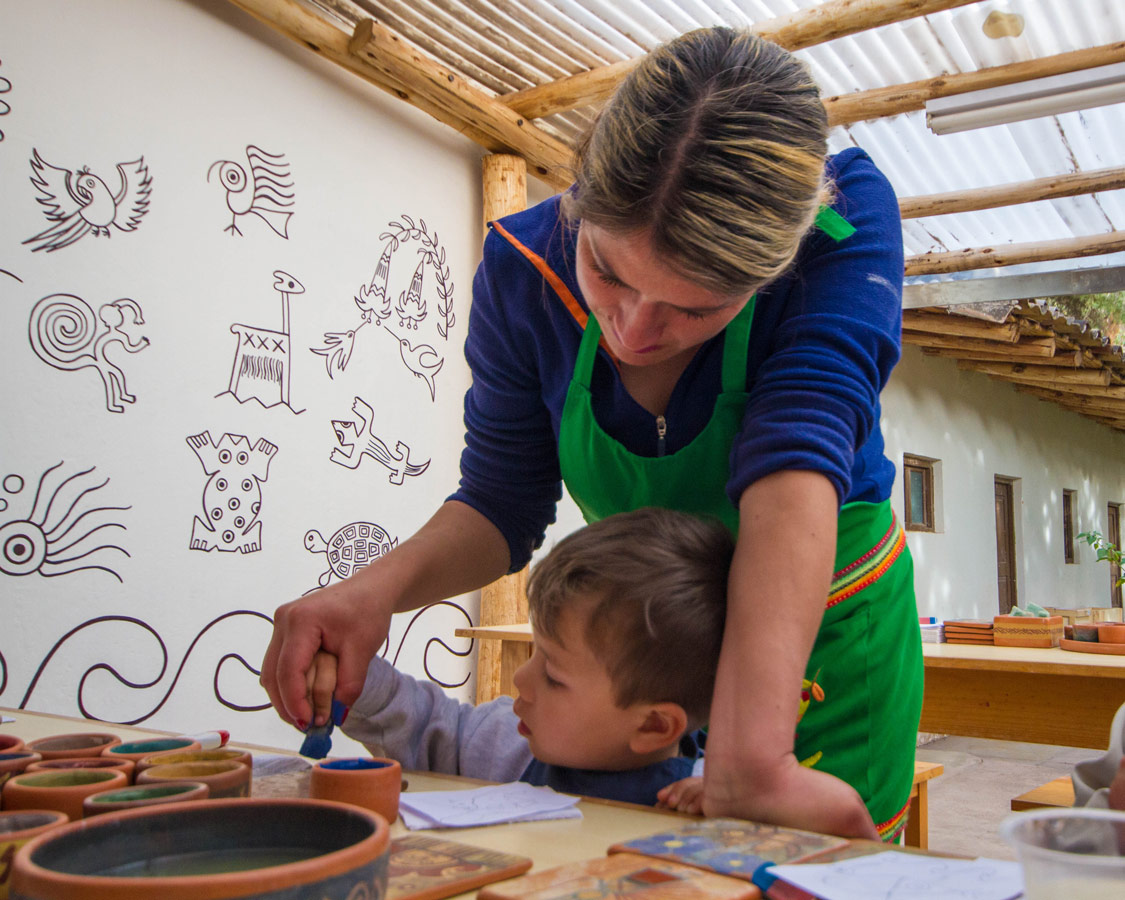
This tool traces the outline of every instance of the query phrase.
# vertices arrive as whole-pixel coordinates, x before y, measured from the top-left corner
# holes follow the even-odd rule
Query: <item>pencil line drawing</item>
[[[0,95],[9,93],[12,87],[11,82],[7,77],[0,76]],[[9,114],[11,110],[11,106],[4,100],[0,99],[0,116],[4,116]],[[4,132],[0,129],[0,142],[4,141]]]
[[[410,461],[410,447],[401,441],[396,442],[394,451],[390,450],[386,443],[372,432],[373,409],[357,395],[353,400],[352,409],[356,420],[332,420],[331,424],[338,445],[329,452],[331,461],[347,468],[357,469],[365,456],[374,459],[390,470],[389,483],[396,485],[403,484],[405,476],[418,476],[428,468],[430,460],[418,464]]]
[[[202,500],[205,518],[194,517],[190,546],[194,550],[251,553],[261,549],[261,522],[258,517],[262,506],[261,483],[267,480],[269,466],[278,448],[263,437],[252,447],[247,436],[225,433],[217,442],[205,431],[185,439],[196,454],[209,478],[204,488]]]
[[[5,269],[0,269],[0,274],[6,275],[12,278],[21,283],[23,283],[23,279],[9,271]]]
[[[347,330],[324,333],[323,343],[309,351],[324,357],[326,370],[330,378],[344,371],[352,357],[358,333],[369,324],[382,325],[394,312],[397,316],[397,327],[408,332],[417,332],[421,324],[430,318],[441,338],[448,340],[450,330],[456,321],[453,306],[453,285],[445,249],[439,244],[437,233],[430,231],[423,219],[416,220],[404,214],[401,221],[392,221],[380,237],[383,247],[371,281],[361,286],[353,300],[360,313],[355,325]],[[433,401],[435,395],[434,376],[438,373],[444,360],[432,345],[399,336],[387,329],[400,345],[400,355],[407,368],[426,383]],[[419,259],[407,286],[400,290],[396,302],[391,284],[391,265],[393,254],[403,245],[412,241],[417,242]],[[436,318],[430,315],[430,308],[425,296],[425,274],[427,267],[432,271],[436,282]]]
[[[282,404],[298,415],[305,410],[294,410],[290,401],[291,345],[290,324],[290,296],[304,293],[305,288],[295,277],[281,270],[275,270],[273,287],[280,294],[282,309],[282,325],[279,331],[236,323],[230,326],[230,330],[237,338],[234,358],[227,390],[216,395],[232,394],[241,404],[255,399],[266,409]]]
[[[88,234],[111,236],[110,225],[125,233],[135,231],[148,209],[152,183],[143,156],[133,161],[116,164],[120,185],[116,192],[110,190],[105,181],[85,167],[75,171],[48,164],[33,147],[31,182],[38,192],[37,200],[43,208],[45,217],[53,224],[42,232],[25,240],[22,244],[36,244],[31,250],[52,252],[72,244]]]
[[[237,224],[240,217],[250,214],[256,215],[281,237],[288,240],[288,225],[293,213],[289,208],[294,206],[295,198],[289,165],[283,154],[272,154],[250,143],[246,148],[247,167],[233,160],[217,160],[208,170],[207,181],[210,182],[212,173],[218,167],[218,179],[224,188],[227,208],[232,214],[231,224],[224,229],[234,235],[243,235]]]
[[[345,579],[398,545],[398,537],[392,539],[383,528],[375,523],[360,521],[354,522],[337,529],[327,541],[318,530],[312,528],[306,532],[303,543],[306,550],[315,554],[325,554],[329,568],[319,576],[318,587],[325,587],[335,575],[338,581]]]
[[[61,371],[75,371],[86,368],[94,368],[102,380],[107,410],[116,413],[124,412],[124,403],[134,404],[136,397],[127,391],[124,371],[107,357],[109,345],[118,344],[132,355],[149,347],[148,337],[134,335],[133,330],[144,323],[142,309],[136,301],[126,298],[103,304],[95,315],[93,308],[82,298],[69,294],[53,294],[39,300],[31,311],[29,322],[29,338],[33,350],[45,363]]]
[[[129,553],[121,546],[111,543],[96,544],[102,537],[98,534],[107,529],[127,529],[121,522],[104,521],[103,514],[127,511],[130,506],[95,506],[91,495],[109,484],[108,477],[98,485],[85,478],[96,468],[91,467],[63,478],[52,487],[47,486],[48,478],[63,466],[61,461],[42,472],[29,510],[25,518],[12,519],[0,525],[0,572],[12,576],[24,576],[36,573],[44,577],[55,577],[88,570],[105,571],[123,583],[121,575],[107,564],[106,553],[116,551],[129,558]],[[10,497],[20,496],[25,486],[23,476],[10,472],[2,479],[3,492]],[[0,511],[7,511],[9,503],[5,496]]]
[[[168,648],[158,631],[149,623],[135,617],[122,615],[107,615],[94,618],[75,626],[59,638],[39,664],[19,704],[19,709],[24,709],[52,661],[61,650],[84,632],[89,640],[97,640],[96,635],[114,624],[138,627],[154,638],[162,660],[156,675],[148,680],[127,678],[109,661],[95,662],[83,671],[76,685],[76,701],[83,718],[125,725],[136,725],[152,717],[165,705],[179,681],[186,665],[202,639],[221,623],[243,617],[261,620],[266,627],[272,626],[272,618],[255,610],[238,609],[221,614],[206,624],[190,642],[166,690],[153,708],[139,716],[126,719],[110,719],[92,713],[86,698],[88,680],[97,672],[105,672],[119,684],[136,691],[154,688],[164,679],[169,667]],[[237,653],[228,652],[220,656],[214,670],[212,689],[216,700],[224,706],[237,711],[259,711],[269,708],[269,701],[252,705],[230,701],[220,687],[220,676],[226,663],[233,659],[239,661],[252,678],[243,689],[248,693],[262,691],[258,682],[259,672]],[[103,684],[90,689],[91,696],[103,703],[108,693]],[[136,664],[136,639],[128,641],[130,664]],[[63,670],[66,678],[74,667],[68,667]],[[121,646],[117,641],[107,642],[103,643]],[[191,690],[198,694],[198,687]]]
[[[471,673],[467,671],[461,681],[453,682],[445,681],[431,670],[430,654],[436,644],[452,656],[464,658],[470,655],[474,646],[474,640],[470,638],[464,650],[456,650],[439,637],[432,636],[427,639],[422,652],[423,669],[430,680],[445,688],[456,688],[467,684]],[[471,627],[473,623],[467,611],[461,606],[451,601],[440,601],[417,610],[411,618],[404,631],[391,663],[397,666],[407,638],[411,630],[420,619],[427,614],[445,607],[453,609],[465,619],[466,625]],[[380,655],[386,658],[389,652],[390,640],[389,635],[384,644]],[[451,629],[445,628],[446,634]]]

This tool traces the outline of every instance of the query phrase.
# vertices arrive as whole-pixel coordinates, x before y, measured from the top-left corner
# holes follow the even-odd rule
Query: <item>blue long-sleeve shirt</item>
[[[730,454],[727,491],[736,508],[742,491],[760,478],[781,470],[809,470],[824,474],[835,486],[840,503],[861,500],[879,503],[889,497],[896,467],[886,458],[879,423],[879,394],[900,355],[903,254],[898,206],[889,183],[864,151],[854,147],[830,158],[827,171],[836,188],[833,206],[857,231],[841,243],[814,229],[805,237],[793,266],[759,293],[749,343],[747,378],[749,397],[741,429]],[[532,257],[539,257],[586,309],[574,272],[576,230],[560,219],[558,196],[501,220],[502,226],[529,254],[492,229],[475,277],[466,352],[473,380],[465,399],[466,446],[462,454],[460,489],[450,497],[474,507],[496,525],[509,543],[512,572],[521,569],[541,542],[561,494],[557,442],[560,419],[582,333],[581,328]],[[719,392],[723,334],[702,345],[679,379],[666,408],[666,452],[675,453],[704,428]],[[656,419],[630,397],[606,351],[600,348],[591,383],[595,417],[604,430],[636,455],[657,455]]]

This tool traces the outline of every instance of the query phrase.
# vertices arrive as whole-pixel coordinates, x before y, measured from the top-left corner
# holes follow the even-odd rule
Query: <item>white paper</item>
[[[0,724],[4,724],[14,722],[15,720],[14,718],[8,717],[0,714]]]
[[[826,864],[777,865],[770,869],[771,874],[815,894],[824,900],[947,900],[952,897],[962,900],[1010,900],[1023,892],[1023,876],[1017,863],[991,859],[960,860],[891,851]]]
[[[412,829],[470,827],[518,821],[530,821],[555,818],[581,818],[581,812],[576,808],[579,798],[560,794],[547,787],[537,787],[524,783],[518,782],[460,791],[411,792],[400,796],[400,812],[407,827]]]

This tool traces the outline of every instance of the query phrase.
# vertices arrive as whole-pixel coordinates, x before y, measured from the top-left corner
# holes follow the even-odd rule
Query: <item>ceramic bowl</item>
[[[240,762],[252,769],[253,761],[251,752],[230,748],[218,748],[209,750],[169,751],[142,758],[137,761],[136,765],[138,773],[155,765],[163,765],[202,762],[231,761]]]
[[[374,813],[349,805],[306,799],[236,799],[165,805],[98,816],[53,830],[27,843],[15,857],[12,880],[12,900],[88,900],[93,897],[120,900],[268,900],[307,898],[378,898],[386,895],[389,826]]]
[[[397,761],[387,758],[356,758],[321,760],[310,771],[309,793],[314,798],[350,803],[372,810],[391,822],[397,820],[402,777],[401,765]]]
[[[98,793],[86,797],[83,802],[83,810],[86,817],[108,813],[168,803],[204,800],[209,797],[209,789],[206,784],[199,782],[170,782],[165,784],[157,784],[133,786]]]
[[[72,757],[88,757],[100,755],[104,749],[121,744],[120,738],[112,734],[83,732],[85,733],[71,733],[42,738],[27,742],[26,747],[39,753],[44,760]]]
[[[80,820],[83,815],[82,803],[85,797],[98,792],[128,786],[128,780],[122,771],[114,770],[73,769],[66,771],[47,771],[25,772],[10,779],[3,787],[2,798],[4,811],[23,809],[50,809],[62,811],[72,820]]]
[[[42,760],[31,764],[27,767],[27,771],[41,771],[48,770],[53,771],[75,769],[98,769],[117,770],[124,773],[128,781],[132,782],[135,765],[133,761],[128,759],[117,760],[101,756],[96,757],[79,757],[49,760]]]
[[[10,864],[17,850],[28,841],[50,829],[67,823],[68,819],[64,813],[52,810],[21,810],[9,812],[0,812],[0,900],[6,900],[9,896]]]
[[[15,752],[23,748],[24,744],[23,740],[13,735],[7,734],[0,734],[0,753],[10,753]]]
[[[40,754],[26,750],[21,750],[12,752],[6,751],[0,754],[0,790],[9,778],[26,770],[28,766],[41,760]]]
[[[1108,643],[1121,644],[1125,643],[1125,624],[1098,624],[1098,643]]]
[[[143,758],[159,753],[177,751],[195,750],[200,748],[200,743],[189,738],[158,738],[160,739],[143,740],[120,743],[103,751],[102,755],[117,759],[130,759],[135,762]]]
[[[138,785],[173,781],[195,781],[207,784],[211,798],[249,797],[251,784],[251,768],[241,763],[233,760],[221,761],[154,765],[138,773],[135,780]]]

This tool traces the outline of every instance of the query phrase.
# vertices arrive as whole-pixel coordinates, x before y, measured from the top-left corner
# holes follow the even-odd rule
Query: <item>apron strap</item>
[[[725,328],[721,378],[722,391],[727,394],[746,391],[747,371],[748,343],[756,301],[756,293],[750,299],[739,313]]]
[[[835,241],[840,242],[854,234],[857,229],[846,220],[840,213],[825,205],[821,205],[815,218],[814,225]]]
[[[601,334],[600,324],[591,312],[588,316],[576,358],[572,379],[586,389],[590,388],[592,373]]]

